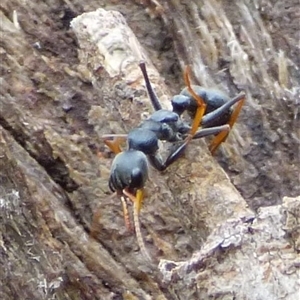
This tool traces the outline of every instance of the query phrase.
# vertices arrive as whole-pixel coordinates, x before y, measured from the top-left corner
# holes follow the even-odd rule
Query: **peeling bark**
[[[180,294],[181,290],[189,288],[189,294],[185,294],[188,299],[206,299],[211,298],[216,299],[297,299],[299,295],[299,240],[300,236],[299,227],[299,218],[300,198],[291,198],[285,197],[283,201],[283,205],[261,208],[255,218],[249,222],[245,222],[239,219],[229,219],[215,229],[207,239],[204,246],[187,261],[179,262],[161,260],[159,268],[163,275],[163,281],[173,288],[175,294]]]

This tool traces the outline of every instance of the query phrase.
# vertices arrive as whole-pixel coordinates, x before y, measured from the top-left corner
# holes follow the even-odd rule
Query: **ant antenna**
[[[156,111],[161,110],[162,108],[157,96],[152,87],[148,76],[146,68],[145,61],[141,61],[139,64],[139,66],[143,74],[147,90],[149,97],[151,101],[152,105]]]

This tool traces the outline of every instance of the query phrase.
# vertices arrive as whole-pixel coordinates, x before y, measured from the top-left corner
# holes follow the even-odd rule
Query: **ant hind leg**
[[[213,155],[218,148],[222,142],[225,142],[228,136],[229,132],[220,132],[219,134],[215,136],[211,143],[209,147],[209,149],[212,155]],[[237,119],[243,105],[244,105],[245,99],[245,94],[241,94],[241,96],[243,96],[239,101],[236,107],[233,111],[229,120],[227,124],[230,126],[230,130],[232,128]]]

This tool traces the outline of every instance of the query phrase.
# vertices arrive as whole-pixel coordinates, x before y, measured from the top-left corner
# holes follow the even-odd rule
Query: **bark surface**
[[[299,125],[297,105],[299,98],[299,73],[297,1],[286,1],[285,5],[261,0],[252,6],[241,0],[234,4],[230,1],[140,1],[124,3],[116,1],[71,1],[24,2],[14,0],[0,3],[1,23],[0,179],[0,264],[0,299],[299,299],[300,210],[299,187]],[[125,133],[137,125],[152,112],[138,63],[141,58],[146,60],[151,80],[165,109],[170,107],[169,99],[183,87],[181,68],[190,63],[194,74],[193,81],[204,86],[220,88],[232,96],[241,90],[247,91],[247,102],[236,126],[215,158],[210,155],[205,140],[193,141],[183,157],[163,173],[152,170],[141,215],[142,232],[153,263],[147,262],[139,251],[135,236],[125,229],[119,198],[111,196],[107,184],[112,155],[104,146],[100,136],[107,133]],[[90,237],[91,224],[97,210],[97,236]],[[165,154],[169,146],[162,145]]]

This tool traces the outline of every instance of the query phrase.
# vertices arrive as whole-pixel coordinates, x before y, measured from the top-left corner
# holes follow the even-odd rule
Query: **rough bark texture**
[[[298,118],[299,76],[297,1],[285,1],[284,5],[271,1],[259,1],[249,5],[247,1],[165,1],[161,4],[157,1],[126,2],[90,1],[86,3],[78,0],[41,2],[4,1],[0,4],[1,12],[0,187],[0,264],[0,299],[299,299],[300,199],[286,197],[281,205],[282,197],[299,195],[299,122]],[[138,248],[134,235],[125,230],[119,199],[110,197],[107,182],[112,156],[103,145],[100,136],[105,133],[123,133],[135,126],[152,111],[137,63],[142,56],[146,60],[152,82],[164,106],[168,108],[171,95],[178,93],[183,85],[179,66],[190,63],[197,82],[210,87],[216,86],[233,95],[243,88],[247,93],[247,102],[237,125],[215,159],[208,152],[204,140],[192,142],[185,156],[161,174],[153,170],[147,185],[147,196],[140,216],[147,247],[154,260],[152,264],[145,261]],[[93,213],[100,211],[98,234],[95,239],[89,236]],[[248,207],[258,209],[255,215]],[[257,208],[277,203],[274,207]],[[121,11],[125,17],[111,9]],[[102,5],[106,10],[96,10]]]

